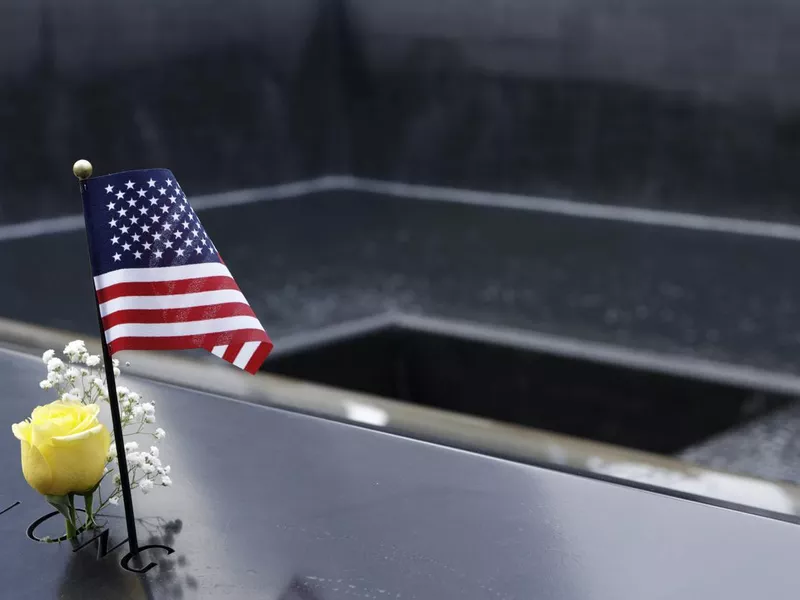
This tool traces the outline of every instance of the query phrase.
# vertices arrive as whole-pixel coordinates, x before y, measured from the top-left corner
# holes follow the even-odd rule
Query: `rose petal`
[[[21,459],[23,474],[28,484],[40,493],[45,495],[54,494],[52,486],[53,482],[52,470],[46,460],[36,447],[25,441],[21,441]]]
[[[95,486],[102,476],[105,466],[106,452],[110,444],[110,433],[101,423],[89,430],[81,433],[66,436],[54,437],[52,445],[43,448],[42,453],[53,474],[52,495],[60,495],[72,492],[83,492]]]
[[[19,423],[12,425],[12,431],[16,438],[21,441],[30,442],[31,434],[31,425],[29,421],[24,421]]]

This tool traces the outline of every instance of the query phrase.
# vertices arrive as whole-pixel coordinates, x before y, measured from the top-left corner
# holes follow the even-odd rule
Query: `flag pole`
[[[108,391],[117,456],[121,488],[125,512],[129,549],[132,555],[138,555],[139,549],[134,511],[125,448],[113,363],[106,339],[96,292],[94,300],[96,308]],[[86,181],[91,177],[93,168],[90,162],[85,160],[78,160],[73,166],[73,173],[78,179],[83,202],[87,202],[87,186]],[[89,233],[87,229],[87,245],[89,242]]]

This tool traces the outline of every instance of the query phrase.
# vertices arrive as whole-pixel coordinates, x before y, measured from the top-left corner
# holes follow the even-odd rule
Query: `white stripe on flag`
[[[247,342],[243,344],[242,348],[233,362],[234,365],[242,369],[244,369],[251,358],[262,342],[258,341],[253,342]]]
[[[233,278],[227,267],[220,262],[165,267],[149,268],[121,269],[94,277],[95,287],[99,290],[119,283],[138,282],[152,282],[169,281],[217,276],[227,276]]]
[[[227,345],[217,345],[219,346],[214,346],[211,352],[215,355],[221,358],[222,358],[224,354],[228,347]]]
[[[216,305],[228,303],[238,303],[247,304],[247,300],[239,290],[218,290],[212,291],[159,296],[124,296],[110,300],[100,305],[101,316],[106,316],[120,310],[151,309],[169,309]]]
[[[109,343],[119,338],[128,337],[170,337],[213,333],[228,332],[244,329],[253,329],[264,330],[257,318],[246,316],[237,316],[197,321],[148,324],[122,324],[114,326],[106,330],[106,339]]]

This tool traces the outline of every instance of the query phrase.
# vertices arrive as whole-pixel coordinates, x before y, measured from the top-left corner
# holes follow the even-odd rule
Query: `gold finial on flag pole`
[[[73,173],[80,181],[90,178],[92,174],[93,170],[92,164],[88,161],[84,159],[80,159],[74,163],[73,168]]]

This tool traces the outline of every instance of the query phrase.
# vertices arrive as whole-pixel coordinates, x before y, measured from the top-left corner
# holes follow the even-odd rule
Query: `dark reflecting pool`
[[[355,335],[331,338],[278,354],[265,363],[265,371],[446,410],[456,411],[658,453],[672,454],[727,429],[757,417],[786,404],[792,398],[735,385],[697,380],[654,370],[632,369],[618,364],[550,354],[513,345],[504,338],[492,341],[398,325],[388,325]]]

